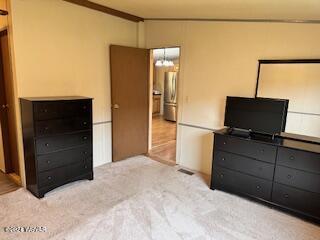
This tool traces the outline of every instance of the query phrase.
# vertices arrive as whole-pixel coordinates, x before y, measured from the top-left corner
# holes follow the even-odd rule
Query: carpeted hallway
[[[190,176],[177,171],[178,167],[172,167],[153,161],[146,157],[140,156],[123,161],[102,166],[95,169],[95,180],[76,182],[60,188],[47,194],[44,199],[38,200],[23,188],[0,197],[0,239],[54,239],[65,240],[98,239],[136,240],[153,239],[161,240],[190,239],[242,240],[319,240],[320,232],[320,227],[272,209],[229,194],[217,191],[211,191],[200,175],[194,175]],[[3,227],[16,226],[47,227],[47,233],[5,233]]]

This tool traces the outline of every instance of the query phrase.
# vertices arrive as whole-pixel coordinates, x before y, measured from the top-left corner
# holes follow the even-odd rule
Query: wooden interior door
[[[17,134],[16,121],[14,92],[14,88],[12,74],[12,69],[10,59],[9,43],[8,39],[7,30],[5,30],[0,32],[0,115],[2,131],[4,149],[5,159],[5,167],[6,173],[14,173],[19,175],[19,159],[17,147]]]
[[[130,157],[142,154],[146,154],[148,151],[148,139],[149,117],[149,50],[137,48],[112,45],[110,49],[111,81],[112,118],[112,149],[113,161],[121,160]]]
[[[2,55],[2,41],[1,41],[3,33],[0,33],[0,86],[0,117],[1,131],[3,142],[3,149],[5,164],[5,172],[11,172],[12,170],[11,158],[10,149],[9,133],[8,118],[8,109],[6,91],[4,75],[4,68]]]

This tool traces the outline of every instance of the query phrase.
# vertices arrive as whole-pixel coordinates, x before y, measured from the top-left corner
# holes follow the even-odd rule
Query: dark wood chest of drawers
[[[21,110],[24,150],[26,181],[27,189],[31,191],[36,197],[41,198],[49,191],[55,188],[70,182],[83,179],[93,180],[92,145],[92,99],[83,97],[59,97],[55,98],[21,98]]]
[[[311,143],[298,140],[278,138],[274,139],[264,138],[251,138],[229,134],[227,130],[223,129],[215,132],[214,145],[211,189],[216,189],[223,190],[263,202],[317,222],[320,222],[320,145],[315,143]]]

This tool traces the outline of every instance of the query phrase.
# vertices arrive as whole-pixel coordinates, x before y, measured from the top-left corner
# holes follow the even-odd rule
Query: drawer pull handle
[[[86,151],[84,151],[83,154],[87,155],[89,153]]]
[[[258,184],[256,187],[257,190],[260,190],[261,188],[260,184],[259,186]]]
[[[261,149],[260,152],[263,153],[264,153],[264,149]]]
[[[83,140],[87,140],[88,138],[89,137],[85,136],[84,135]]]
[[[224,174],[220,174],[220,178],[223,178],[224,176]]]
[[[49,160],[47,160],[47,164],[50,164],[52,162]]]
[[[45,131],[49,130],[49,127],[45,127],[44,131],[45,129]]]
[[[87,125],[87,124],[86,120],[84,123],[83,121],[83,125]]]
[[[89,168],[87,167],[89,166],[85,165],[85,169]]]
[[[43,109],[43,112],[46,113],[49,111],[47,109]]]
[[[288,194],[284,194],[285,199],[286,198],[289,198],[289,195]]]
[[[86,110],[87,108],[86,104],[85,106],[84,104],[83,109]]]
[[[49,143],[45,143],[45,146],[48,147],[49,145]]]
[[[288,176],[287,174],[287,178],[290,179],[292,178],[292,175],[289,174]]]
[[[224,145],[228,144],[224,141],[223,144]]]
[[[294,156],[290,156],[290,160],[294,160]]]
[[[227,159],[224,157],[222,157],[222,161],[225,161]]]
[[[47,179],[50,180],[53,178],[50,176],[48,176]]]

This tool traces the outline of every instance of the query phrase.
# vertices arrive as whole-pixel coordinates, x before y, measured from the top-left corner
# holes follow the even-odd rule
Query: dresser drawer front
[[[51,153],[56,151],[65,150],[74,147],[87,144],[92,144],[92,131],[88,131],[86,132],[71,134],[59,135],[52,137],[48,137],[40,138],[36,140],[36,146],[37,154],[44,154]]]
[[[75,101],[69,100],[71,101],[64,101],[54,102],[56,101],[50,102],[38,102],[34,104],[34,115],[36,120],[45,120],[52,119],[69,117],[86,115],[90,116],[91,114],[92,105],[91,100],[79,100]]]
[[[60,167],[74,163],[79,163],[87,161],[87,160],[92,158],[92,148],[90,144],[86,146],[72,149],[49,154],[41,155],[37,156],[38,171],[41,172]]]
[[[276,158],[276,155],[277,147],[265,144],[262,144],[247,140],[238,139],[234,137],[228,137],[220,135],[215,135],[215,143],[214,147],[220,150],[221,150],[242,155],[252,158],[267,162],[274,163]]]
[[[36,137],[46,136],[54,134],[66,133],[84,130],[90,130],[92,127],[92,120],[88,117],[78,117],[76,118],[70,118],[58,119],[43,121],[39,121],[35,122]]]
[[[272,200],[272,201],[285,207],[286,207],[310,214],[312,216],[316,216],[314,217],[320,218],[320,195],[315,193],[312,193],[293,188],[279,184],[275,183],[273,187]]]
[[[304,190],[306,190],[317,193],[320,193],[320,175],[315,174],[302,171],[289,168],[280,166],[276,166],[275,176],[275,180],[273,181],[280,183],[298,188]]]
[[[274,164],[265,163],[265,162],[258,161],[245,157],[238,155],[225,152],[216,150],[214,154],[214,165],[218,165],[229,169],[238,171],[255,176],[263,178],[269,180],[273,180],[274,170]]]
[[[92,171],[92,167],[91,160],[88,161],[84,163],[83,162],[51,170],[40,173],[39,172],[38,182],[39,180],[38,185],[40,188],[53,185],[63,185],[66,181],[82,174],[84,174]]]
[[[303,170],[312,172],[320,174],[320,154],[319,154],[297,150],[286,148],[279,148],[278,151],[277,164]]]
[[[258,178],[243,174],[234,171],[219,167],[214,167],[213,180],[212,186],[217,189],[226,190],[255,197],[261,198],[266,200],[270,200],[271,194],[272,182]]]

